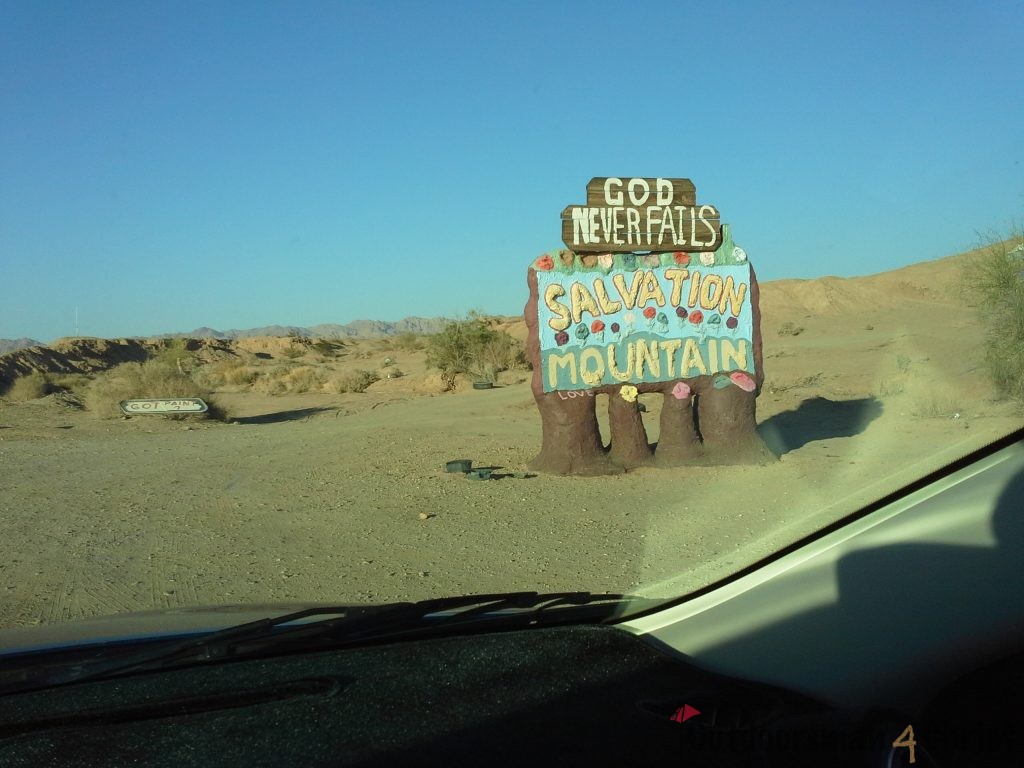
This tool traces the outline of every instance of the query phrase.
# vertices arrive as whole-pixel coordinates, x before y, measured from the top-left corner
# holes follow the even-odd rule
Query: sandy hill
[[[871,322],[871,317],[904,313],[917,309],[930,315],[953,311],[960,306],[960,286],[964,267],[977,252],[956,255],[869,276],[849,278],[829,277],[770,281],[761,284],[761,307],[766,337],[772,335],[785,323],[806,324],[807,318],[820,318],[823,322]],[[146,360],[164,344],[157,339],[121,339],[65,338],[46,346],[37,344],[0,355],[0,386],[32,371],[92,374],[125,362]],[[396,323],[361,321],[347,325],[321,325],[309,329],[286,326],[225,332],[202,329],[188,343],[190,352],[197,360],[210,361],[244,352],[278,357],[292,341],[275,331],[292,330],[315,337],[352,338],[351,334],[359,332],[358,338],[374,338],[404,331],[424,334],[438,331],[444,319],[407,318]],[[525,321],[520,317],[493,318],[492,324],[523,341],[526,337]]]

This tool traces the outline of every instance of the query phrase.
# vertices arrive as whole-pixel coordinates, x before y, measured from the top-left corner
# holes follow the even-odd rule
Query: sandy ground
[[[978,326],[929,296],[895,309],[873,308],[867,321],[859,304],[830,313],[790,312],[802,330],[798,335],[777,335],[782,316],[765,317],[766,387],[758,403],[760,430],[780,459],[770,466],[644,469],[611,478],[502,477],[524,467],[540,445],[540,422],[523,373],[512,373],[494,390],[439,393],[424,384],[422,352],[399,357],[409,377],[378,382],[363,394],[272,396],[250,392],[220,393],[236,423],[180,422],[152,416],[103,421],[50,397],[23,403],[0,402],[0,627],[60,622],[126,611],[190,605],[304,601],[363,603],[515,589],[617,591],[662,596],[676,595],[734,571],[1021,424],[1020,413],[994,399],[979,367]],[[496,480],[476,481],[443,472],[443,462],[458,457],[500,469]],[[657,440],[658,399],[646,398],[649,438]]]

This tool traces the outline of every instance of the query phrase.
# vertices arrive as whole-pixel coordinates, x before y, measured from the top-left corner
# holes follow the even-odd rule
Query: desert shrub
[[[37,399],[45,396],[54,390],[53,385],[44,373],[34,371],[28,374],[20,376],[14,380],[4,394],[12,401],[25,401]]]
[[[1000,394],[1015,400],[1024,408],[1024,235],[1017,233],[1012,239],[1000,241],[990,240],[966,271],[965,292],[971,304],[976,308],[985,331],[984,349],[985,363],[990,379]]]
[[[193,376],[201,386],[213,388],[224,386],[243,386],[251,384],[258,378],[259,372],[236,360],[224,360],[213,364],[197,372]]]
[[[293,343],[282,351],[283,356],[291,360],[296,359],[304,355],[306,351],[301,345],[297,345]]]
[[[427,344],[426,365],[439,370],[446,388],[452,389],[459,374],[470,375],[474,380],[494,382],[498,372],[527,365],[524,348],[522,344],[505,332],[490,328],[481,316],[472,316],[468,319],[450,322],[443,331],[430,337]]]
[[[286,388],[289,393],[304,393],[313,390],[319,390],[323,383],[323,377],[319,370],[310,366],[302,366],[294,368],[287,372],[283,378],[283,382]]]
[[[418,335],[410,331],[406,331],[398,334],[394,338],[394,347],[401,350],[408,351],[418,351],[425,348],[426,342]]]
[[[380,380],[380,376],[375,372],[366,370],[355,370],[357,371],[336,374],[329,379],[326,385],[327,390],[337,393],[362,393],[372,384]]]
[[[163,345],[151,354],[150,359],[160,364],[182,371],[191,370],[192,356],[188,349],[188,340],[184,338],[168,338],[161,340]]]
[[[337,343],[324,339],[318,339],[312,343],[312,347],[321,355],[329,358],[334,357],[339,346]]]
[[[191,378],[178,372],[177,365],[158,359],[152,359],[142,363],[124,363],[96,377],[88,388],[85,398],[85,408],[101,418],[112,418],[122,415],[119,404],[121,400],[135,399],[189,397],[200,397],[207,403],[209,410],[203,414],[176,415],[169,418],[225,418],[225,412],[210,396],[207,390]]]
[[[778,328],[777,333],[780,336],[796,336],[803,332],[804,328],[796,325],[791,321],[787,321]]]
[[[55,388],[75,392],[83,391],[91,384],[92,378],[84,374],[72,373],[67,374],[48,374],[47,376]]]
[[[382,378],[391,379],[404,377],[405,373],[395,366],[391,366],[384,369],[381,374]]]

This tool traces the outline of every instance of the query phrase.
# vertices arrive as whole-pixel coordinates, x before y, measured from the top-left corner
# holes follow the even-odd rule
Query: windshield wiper
[[[162,642],[146,650],[124,655],[123,648],[104,647],[94,660],[50,667],[39,675],[25,669],[16,681],[0,682],[0,694],[9,694],[199,663],[329,649],[429,636],[566,624],[600,623],[621,617],[627,607],[631,613],[652,607],[663,601],[614,594],[522,592],[484,595],[472,595],[372,606],[320,606],[233,626],[194,638]],[[315,616],[331,617],[308,621]]]

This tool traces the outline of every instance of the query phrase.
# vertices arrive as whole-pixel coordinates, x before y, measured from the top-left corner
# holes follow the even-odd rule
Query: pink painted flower
[[[730,378],[733,383],[741,389],[747,392],[753,392],[756,388],[756,382],[747,374],[741,371],[737,371],[730,374]]]
[[[599,319],[595,319],[591,325],[591,329],[594,334],[602,332],[605,328],[605,325],[603,321]]]
[[[653,320],[657,313],[656,307],[648,307],[643,310],[643,316],[649,320]]]
[[[673,259],[675,263],[680,266],[687,266],[690,262],[690,257],[688,253],[682,252],[673,252]]]
[[[614,264],[614,256],[610,253],[607,253],[598,255],[598,263],[601,268],[605,270],[610,270]]]
[[[689,385],[684,382],[678,382],[671,391],[671,393],[676,399],[683,400],[689,398],[692,390]]]
[[[545,254],[536,260],[535,264],[538,269],[546,271],[550,271],[554,266],[554,261],[551,255]]]

